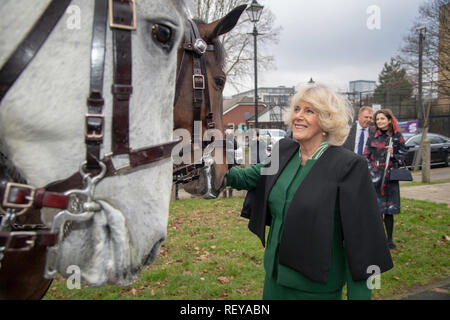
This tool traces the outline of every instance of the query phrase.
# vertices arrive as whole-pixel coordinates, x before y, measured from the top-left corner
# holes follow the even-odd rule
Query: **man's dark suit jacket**
[[[376,192],[372,183],[366,160],[362,157],[341,147],[330,146],[316,162],[296,192],[285,218],[279,250],[279,262],[318,282],[326,283],[328,277],[335,210],[338,204],[340,212],[342,231],[351,274],[354,281],[366,280],[372,274],[368,272],[368,266],[377,266],[381,272],[391,269],[393,264],[387,243],[381,216],[378,209]],[[294,154],[298,154],[299,144],[291,139],[282,139],[274,147],[279,149],[279,171],[274,175],[262,175],[256,188],[249,192],[243,210],[243,216],[249,218],[249,229],[259,237],[264,246],[266,226],[271,226],[271,215],[268,206],[268,199],[271,189],[282,171]]]
[[[354,122],[351,128],[348,136],[346,140],[343,145],[343,147],[349,150],[354,152],[356,136],[357,128],[357,124],[358,123]]]

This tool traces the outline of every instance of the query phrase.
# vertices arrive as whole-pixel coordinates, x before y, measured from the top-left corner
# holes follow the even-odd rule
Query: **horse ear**
[[[235,8],[231,11],[224,17],[212,23],[211,22],[211,26],[215,26],[212,32],[207,35],[208,42],[212,42],[217,39],[220,35],[224,34],[232,30],[235,26],[244,10],[246,9],[247,5],[243,4]]]

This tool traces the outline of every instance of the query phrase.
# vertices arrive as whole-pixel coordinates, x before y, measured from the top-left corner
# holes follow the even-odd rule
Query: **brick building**
[[[255,110],[253,97],[241,96],[237,96],[231,99],[224,99],[223,106],[223,121],[226,128],[233,128],[234,130],[239,129],[246,130],[248,125],[247,120],[253,116]],[[262,104],[258,106],[258,115],[266,109],[266,104]]]

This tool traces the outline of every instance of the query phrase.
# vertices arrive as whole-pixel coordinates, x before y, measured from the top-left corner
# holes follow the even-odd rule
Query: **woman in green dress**
[[[287,122],[293,133],[293,139],[282,139],[274,148],[270,159],[265,163],[257,164],[245,169],[233,167],[228,173],[227,184],[233,188],[249,190],[244,206],[243,215],[250,219],[249,229],[259,237],[263,245],[267,244],[264,257],[264,266],[266,274],[262,299],[341,299],[343,286],[347,284],[348,299],[370,299],[373,277],[394,267],[387,245],[381,218],[378,212],[377,199],[365,159],[341,147],[348,134],[353,115],[352,108],[344,98],[337,95],[324,85],[315,84],[302,89],[292,98],[291,115]],[[265,227],[271,226],[266,240]]]

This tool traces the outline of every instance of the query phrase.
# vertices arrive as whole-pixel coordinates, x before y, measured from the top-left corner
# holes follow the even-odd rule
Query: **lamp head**
[[[259,21],[263,10],[264,6],[260,5],[256,0],[253,0],[249,7],[246,10],[247,13],[251,22],[256,23]]]

